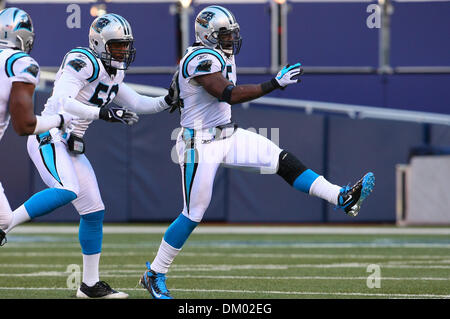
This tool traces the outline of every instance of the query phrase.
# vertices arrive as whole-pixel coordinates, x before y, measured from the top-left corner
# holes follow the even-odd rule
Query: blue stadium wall
[[[412,123],[376,120],[357,120],[323,114],[307,115],[300,111],[272,106],[252,106],[248,108],[233,106],[233,118],[242,128],[280,128],[280,147],[293,152],[308,166],[335,183],[343,185],[353,182],[370,169],[377,177],[375,192],[368,200],[358,218],[350,219],[319,199],[310,197],[291,188],[277,175],[258,175],[227,169],[220,169],[216,178],[212,202],[205,216],[204,221],[253,222],[395,222],[395,165],[407,162],[411,148],[428,143],[443,147],[450,143],[449,127],[435,125],[429,126]],[[107,212],[105,220],[111,222],[140,221],[172,221],[182,210],[181,168],[170,159],[174,143],[170,135],[179,125],[178,116],[164,112],[156,115],[145,115],[137,125],[130,127],[96,121],[86,133],[87,155],[95,169]],[[366,28],[367,3],[291,3],[288,28],[289,62],[300,60],[305,66],[378,66],[378,30]],[[450,113],[450,74],[377,75],[373,74],[347,75],[330,75],[306,74],[301,85],[274,92],[271,96],[443,113]],[[392,19],[392,66],[450,66],[450,2],[430,3],[394,3],[395,9]],[[138,53],[134,66],[172,66],[176,64],[175,17],[169,13],[169,3],[129,5],[107,3],[108,11],[121,14],[132,23]],[[66,4],[41,5],[24,4],[20,6],[32,15],[37,35],[32,54],[42,66],[58,66],[66,52],[76,46],[88,46],[88,28],[92,18],[89,14],[90,5],[80,4],[82,15],[81,29],[67,29]],[[270,20],[268,4],[228,4],[241,24],[244,45],[237,58],[239,83],[258,83],[268,79],[269,75],[239,75],[239,66],[257,67],[270,65]],[[45,187],[26,153],[26,138],[17,136],[10,127],[0,145],[1,160],[0,177],[12,207],[16,208],[31,195]],[[165,87],[172,75],[128,75],[125,81]],[[70,205],[40,219],[44,221],[78,221],[78,215]],[[40,111],[50,92],[36,93],[36,111]],[[194,7],[194,16],[202,7]]]

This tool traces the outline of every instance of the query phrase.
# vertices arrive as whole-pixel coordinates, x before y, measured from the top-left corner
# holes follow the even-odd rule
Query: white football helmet
[[[240,28],[233,14],[227,9],[221,6],[213,5],[214,6],[209,6],[200,11],[195,20],[195,32],[196,40],[208,47],[213,48],[217,48],[221,50],[229,56],[238,54],[242,44],[242,39],[240,35]]]
[[[133,45],[134,39],[132,33],[131,27],[127,20],[116,14],[109,13],[102,16],[98,17],[92,22],[89,33],[89,46],[107,66],[117,69],[126,70],[135,58],[136,51]],[[114,44],[122,44],[122,49],[113,48]]]
[[[11,8],[7,8],[0,11],[0,47],[6,47],[23,51],[29,53],[33,46],[35,34],[31,18],[26,12],[18,8],[13,7]]]

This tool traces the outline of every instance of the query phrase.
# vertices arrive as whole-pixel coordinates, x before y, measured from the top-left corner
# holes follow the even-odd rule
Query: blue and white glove
[[[281,70],[279,72],[276,76],[275,79],[279,86],[282,88],[286,87],[287,85],[300,82],[299,76],[303,74],[303,68],[301,67],[301,63],[297,63],[293,65],[287,65]]]

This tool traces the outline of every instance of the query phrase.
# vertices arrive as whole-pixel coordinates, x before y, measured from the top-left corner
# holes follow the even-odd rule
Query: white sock
[[[310,195],[318,197],[328,201],[330,203],[336,205],[338,204],[338,196],[342,187],[337,185],[332,184],[326,180],[323,176],[319,176],[312,184],[309,191]]]
[[[82,280],[86,285],[91,287],[92,286],[99,281],[99,262],[101,253],[97,253],[99,254],[87,255],[83,254],[83,280]]]
[[[31,220],[31,219],[23,203],[20,207],[13,211],[12,215],[12,219],[10,224],[8,228],[5,232],[7,233],[13,229],[16,226]]]
[[[167,273],[170,266],[175,258],[181,250],[182,249],[177,249],[171,246],[166,242],[165,242],[163,238],[157,254],[155,258],[151,264],[151,268],[154,272],[159,273]]]

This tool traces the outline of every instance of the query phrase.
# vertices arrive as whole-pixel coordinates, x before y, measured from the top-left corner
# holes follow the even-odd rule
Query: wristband
[[[166,95],[164,98],[164,99],[166,103],[166,104],[170,106],[172,102],[172,100],[169,95]]]
[[[261,84],[261,88],[264,94],[267,94],[271,92],[276,89],[281,88],[281,87],[278,82],[275,78],[273,78],[269,81],[265,82]]]
[[[60,117],[60,125],[58,127],[59,131],[60,130],[63,128],[65,120],[64,122],[64,118],[62,114],[58,114]]]

